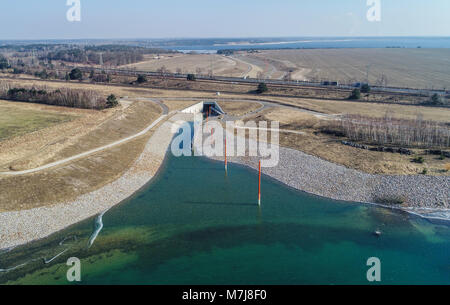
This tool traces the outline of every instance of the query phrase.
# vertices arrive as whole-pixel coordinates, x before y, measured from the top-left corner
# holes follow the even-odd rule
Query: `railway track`
[[[329,85],[325,85],[321,83],[304,81],[290,81],[270,79],[261,80],[253,78],[226,77],[222,76],[217,76],[195,75],[198,80],[221,82],[236,84],[256,84],[262,82],[275,86],[290,88],[297,88],[299,87],[307,89],[309,88],[329,90],[331,89],[339,91],[340,90],[346,91],[358,88],[353,85],[345,84]],[[108,69],[85,67],[78,67],[81,71],[88,73],[92,71],[98,73],[102,73],[104,72],[119,75],[130,76],[147,75],[145,76],[161,77],[175,79],[187,79],[188,74],[167,73],[163,75],[159,72],[155,72],[120,69]],[[448,91],[440,90],[421,89],[409,88],[371,86],[371,91],[376,92],[403,95],[428,95],[437,93],[438,94],[448,94]]]

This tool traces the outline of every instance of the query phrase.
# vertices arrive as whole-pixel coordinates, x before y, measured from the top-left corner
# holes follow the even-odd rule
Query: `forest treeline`
[[[88,90],[64,88],[53,90],[44,87],[40,88],[32,87],[12,87],[8,84],[0,84],[0,99],[15,101],[36,103],[50,105],[87,109],[95,109],[99,110],[114,107],[118,104],[116,97],[111,95],[107,98],[92,90]]]

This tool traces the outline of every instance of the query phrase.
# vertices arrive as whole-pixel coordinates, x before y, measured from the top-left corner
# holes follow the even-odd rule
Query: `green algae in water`
[[[88,241],[94,229],[94,219],[90,219],[41,241],[0,254],[0,268],[6,268],[28,262],[25,266],[6,273],[0,273],[0,283],[15,284],[66,284],[67,259],[74,256],[80,258],[82,266],[82,284],[366,284],[367,258],[379,257],[382,265],[382,284],[450,284],[450,227],[445,224],[433,223],[412,215],[368,205],[339,202],[306,194],[287,187],[267,177],[262,182],[263,200],[261,209],[257,205],[257,172],[230,163],[227,177],[224,173],[223,164],[200,158],[175,158],[170,155],[162,170],[151,184],[125,202],[108,211],[103,218],[104,227],[92,247],[88,248]],[[43,263],[66,249],[67,251],[47,265]],[[372,233],[379,228],[384,234],[378,238]]]

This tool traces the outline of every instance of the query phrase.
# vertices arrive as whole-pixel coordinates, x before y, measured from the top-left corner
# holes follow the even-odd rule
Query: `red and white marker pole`
[[[225,172],[227,172],[227,144],[226,135],[225,137],[225,151],[224,149],[225,153]]]
[[[259,182],[258,197],[258,205],[261,206],[261,161],[259,161]]]

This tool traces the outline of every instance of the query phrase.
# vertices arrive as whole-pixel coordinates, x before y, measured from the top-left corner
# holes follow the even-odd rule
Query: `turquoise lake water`
[[[224,174],[223,164],[202,158],[177,158],[169,156],[157,177],[146,187],[132,198],[108,211],[103,218],[104,227],[92,246],[88,249],[88,241],[94,230],[94,217],[44,240],[0,254],[0,270],[20,266],[15,270],[0,273],[0,283],[43,284],[67,284],[66,275],[68,268],[65,263],[69,257],[78,257],[81,261],[82,284],[371,284],[366,280],[367,258],[378,257],[381,261],[382,284],[450,284],[450,227],[444,223],[433,223],[409,214],[363,204],[339,202],[306,194],[287,187],[264,175],[262,183],[262,208],[257,205],[258,176],[255,171],[237,165],[229,164],[228,176]],[[372,234],[377,229],[384,233],[380,238]],[[47,264],[43,264],[63,251],[67,251]]]

